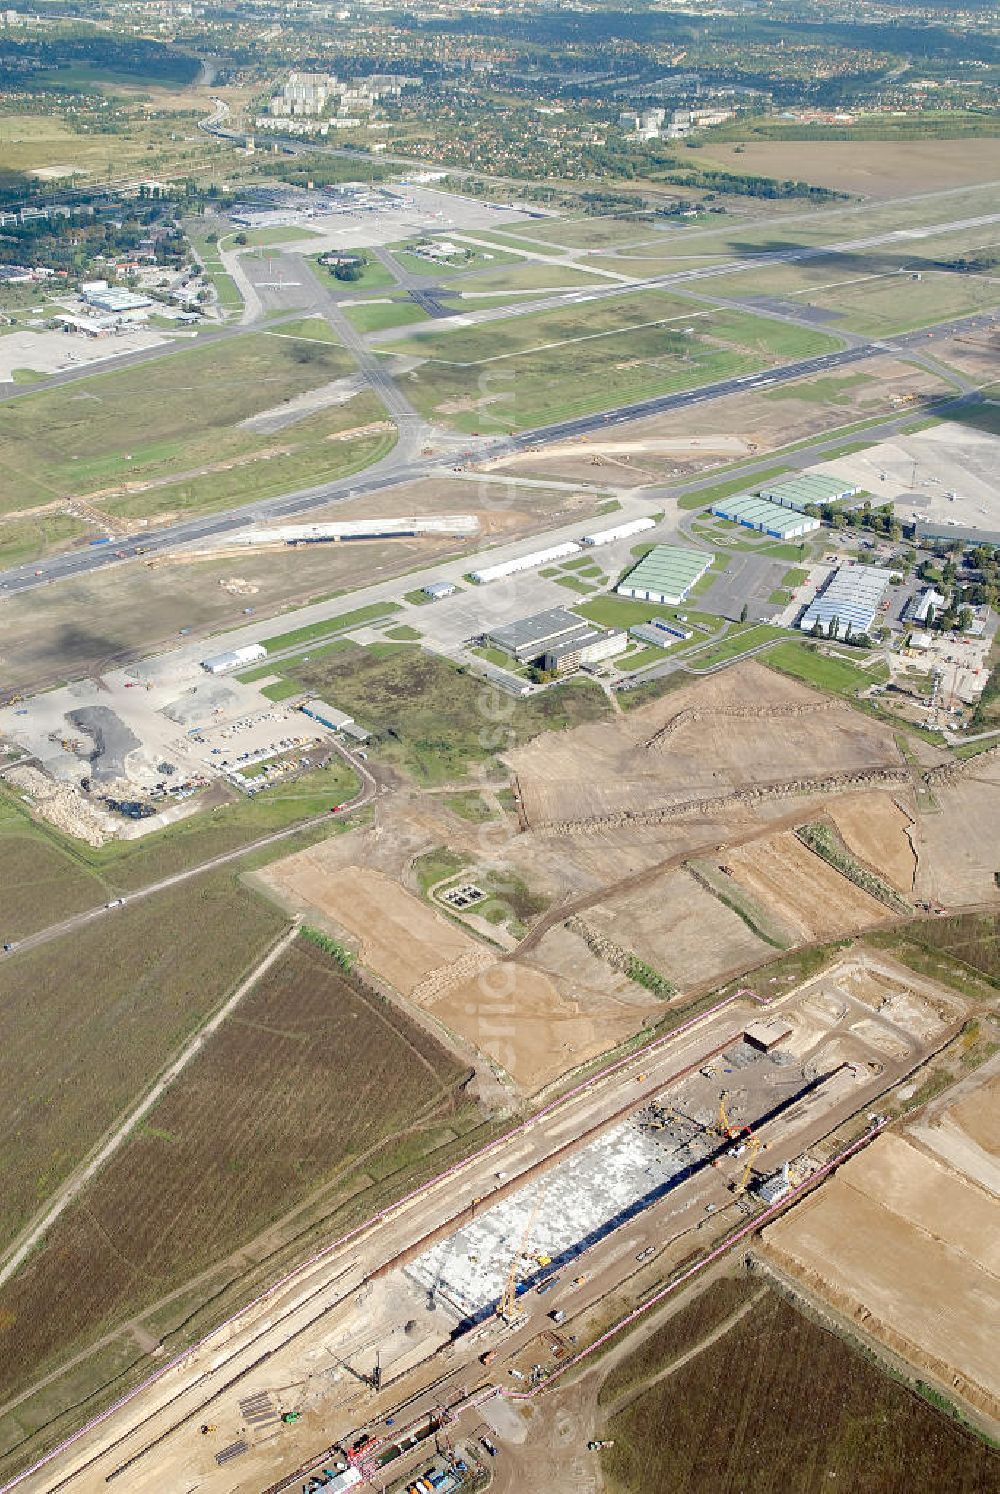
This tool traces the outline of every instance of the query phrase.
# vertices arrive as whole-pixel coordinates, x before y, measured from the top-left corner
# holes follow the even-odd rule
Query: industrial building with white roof
[[[876,567],[859,565],[848,565],[837,568],[823,590],[806,609],[798,625],[803,632],[815,632],[818,625],[823,634],[833,638],[870,632],[890,582],[890,572]]]

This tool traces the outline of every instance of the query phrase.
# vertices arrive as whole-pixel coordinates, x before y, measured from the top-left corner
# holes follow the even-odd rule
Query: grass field
[[[75,168],[83,181],[97,179],[113,168],[116,172],[126,170],[128,161],[140,162],[144,153],[141,142],[127,133],[81,132],[73,129],[59,119],[53,111],[25,114],[9,113],[0,118],[0,153],[5,167],[10,170],[24,171],[56,165]],[[64,73],[60,70],[60,83],[66,86]]]
[[[241,311],[244,303],[236,283],[224,268],[217,243],[209,242],[196,225],[189,223],[184,225],[189,239],[203,266],[205,275],[215,289],[220,308],[227,313]]]
[[[516,225],[512,231],[484,230],[476,230],[476,238],[492,245],[513,249],[516,253],[529,252],[547,254],[555,258],[563,253],[562,247],[546,243],[533,237],[535,228],[533,224]]]
[[[0,882],[0,941],[17,941],[36,930],[107,900],[108,890],[99,872],[90,868],[34,827],[7,799],[0,797],[0,861],[4,869]]]
[[[716,630],[720,621],[714,616],[694,611],[682,604],[678,609],[610,594],[576,605],[573,610],[594,623],[607,628],[624,628],[658,618],[674,621],[680,610],[690,621],[699,622]]]
[[[707,312],[660,291],[648,291],[526,316],[494,320],[480,326],[448,332],[436,331],[392,343],[386,351],[427,360],[403,379],[406,389],[425,414],[446,419],[461,429],[477,429],[481,418],[468,392],[474,376],[505,390],[504,414],[515,428],[525,427],[745,373],[788,359],[829,350],[836,344],[823,333],[736,311]]]
[[[264,647],[271,653],[321,640],[333,633],[342,632],[391,615],[400,610],[399,604],[388,602],[370,604],[339,615],[325,621],[304,626],[263,640]]]
[[[666,656],[666,651],[654,645],[618,657],[618,664],[622,671],[629,673],[645,668],[655,663],[662,662]]]
[[[343,308],[350,321],[359,332],[368,333],[429,321],[428,312],[411,300],[391,300],[360,304],[346,303]]]
[[[322,283],[332,289],[341,291],[345,294],[355,291],[379,289],[396,285],[395,279],[389,270],[377,260],[371,259],[364,267],[358,279],[353,281],[339,281],[333,272],[333,268],[318,263],[318,256],[310,256],[310,266]],[[346,257],[368,251],[345,248],[342,252]]]
[[[151,1304],[244,1243],[326,1183],[343,1195],[365,1180],[392,1172],[406,1151],[419,1155],[432,1151],[457,1110],[477,1114],[456,1092],[469,1073],[419,1027],[343,972],[332,956],[301,935],[218,1030],[128,1141],[64,1215],[26,1267],[0,1291],[0,1393],[9,1392],[123,1318]]]
[[[768,651],[761,657],[763,662],[783,673],[824,690],[843,695],[854,695],[859,690],[886,678],[884,666],[862,669],[848,660],[826,656],[807,643],[789,640]]]
[[[638,1352],[635,1368],[627,1365],[605,1384],[623,1383],[616,1411],[603,1433],[616,1444],[600,1454],[610,1494],[648,1494],[652,1490],[683,1490],[687,1494],[814,1494],[821,1489],[844,1489],[853,1494],[897,1494],[903,1483],[911,1490],[948,1490],[950,1494],[978,1494],[997,1485],[997,1453],[883,1372],[839,1338],[817,1326],[770,1291],[729,1332],[655,1385],[643,1386],[676,1355],[674,1324],[667,1324],[662,1353],[654,1338]],[[700,1310],[708,1324],[715,1315],[709,1300]]]
[[[87,532],[87,525],[67,514],[47,512],[23,518],[0,520],[0,567],[6,568],[40,559],[55,549],[64,547]]]
[[[329,323],[324,317],[316,315],[282,323],[274,328],[270,335],[277,337],[291,337],[311,341],[339,344],[340,340]]]
[[[712,648],[698,654],[692,661],[693,665],[699,669],[734,660],[761,645],[786,636],[784,630],[767,624],[747,625],[736,624],[730,631],[726,638]]]
[[[558,264],[525,263],[521,262],[471,275],[458,275],[443,281],[444,286],[460,292],[474,302],[480,293],[493,292],[523,292],[581,286],[594,286],[608,283],[603,278],[575,268]]]
[[[137,1098],[187,1036],[199,1026],[260,957],[284,925],[281,915],[235,883],[231,872],[214,873],[130,907],[62,939],[5,959],[0,971],[0,1129],[5,1138],[0,1173],[0,1240],[10,1240],[127,1106]]]
[[[353,359],[341,348],[263,333],[253,333],[148,361],[142,368],[142,400],[136,398],[136,373],[131,369],[101,374],[56,389],[18,399],[7,406],[0,447],[0,512],[129,481],[170,475],[260,450],[265,440],[237,428],[239,421],[353,370]]]
[[[365,429],[386,422],[386,413],[376,395],[367,390],[341,404],[332,405],[285,428],[272,436],[243,437],[247,450],[239,457],[222,463],[217,470],[202,471],[172,482],[159,482],[140,491],[102,501],[101,506],[109,513],[131,518],[211,512],[216,509],[246,503],[343,477],[364,469],[387,455],[397,440],[396,429]]]
[[[897,255],[886,269],[885,258],[877,249],[870,256],[856,255],[837,256],[808,263],[714,278],[711,285],[723,296],[773,295],[804,307],[817,306],[837,314],[834,324],[871,337],[910,331],[996,304],[996,288],[988,277],[929,270],[922,260],[906,256],[901,264]]]
[[[905,932],[907,938],[931,951],[943,954],[987,978],[993,987],[1000,987],[1000,916],[993,913],[972,913],[938,918],[931,921],[921,920],[909,926]]]
[[[462,780],[476,764],[491,762],[497,753],[547,730],[557,730],[606,718],[610,708],[601,689],[589,681],[572,682],[524,700],[513,701],[440,658],[398,644],[399,652],[381,658],[366,649],[303,665],[294,672],[307,689],[334,701],[373,734],[373,749],[382,758],[403,767],[417,782],[429,786]]]

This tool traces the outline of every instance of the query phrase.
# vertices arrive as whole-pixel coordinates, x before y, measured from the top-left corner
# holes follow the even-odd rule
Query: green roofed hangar
[[[861,491],[857,486],[835,474],[805,472],[789,478],[763,486],[760,490],[760,497],[781,506],[801,511],[809,505],[844,500],[856,495]]]
[[[722,500],[712,505],[711,514],[733,523],[782,540],[797,538],[820,528],[820,521],[801,512],[749,494],[742,494]]]
[[[655,545],[615,589],[620,596],[661,604],[674,605],[682,602],[699,579],[710,569],[713,559],[712,554],[666,545]]]

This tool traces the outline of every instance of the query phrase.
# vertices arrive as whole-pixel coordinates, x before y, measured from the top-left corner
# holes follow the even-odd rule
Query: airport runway
[[[618,425],[737,394],[767,388],[848,366],[881,354],[921,346],[928,335],[923,331],[883,340],[874,340],[770,369],[632,403],[608,411],[584,415],[514,435],[481,441],[452,457],[411,458],[397,449],[362,475],[320,485],[217,514],[207,515],[148,531],[117,546],[112,543],[55,555],[35,566],[27,565],[0,573],[0,589],[11,595],[38,586],[85,575],[134,557],[140,549],[150,555],[192,543],[200,543],[237,531],[256,521],[274,521],[434,475],[462,463],[488,461],[522,452],[533,446],[556,444]],[[989,325],[993,318],[988,314],[978,314],[936,326],[935,337]]]

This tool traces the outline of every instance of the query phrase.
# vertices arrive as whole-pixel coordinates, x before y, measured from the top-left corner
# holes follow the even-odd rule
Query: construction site
[[[619,1123],[601,1132],[534,1180],[426,1251],[405,1269],[409,1279],[455,1319],[457,1332],[479,1327],[499,1316],[510,1325],[520,1320],[519,1298],[532,1291],[544,1293],[578,1284],[587,1256],[609,1237],[656,1206],[658,1241],[735,1201],[749,1211],[757,1201],[774,1204],[819,1165],[807,1149],[833,1125],[875,1098],[893,1075],[960,1015],[960,1005],[934,988],[915,989],[913,979],[885,965],[851,959],[841,963],[701,1055],[677,1083],[666,1086]]]
[[[849,1139],[880,1129],[882,1099],[960,1028],[969,1008],[958,995],[885,959],[856,949],[782,993],[776,977],[767,996],[743,988],[634,1055],[600,1070],[501,1139],[323,1251],[225,1326],[170,1364],[79,1444],[73,1455],[85,1490],[125,1475],[129,1489],[196,1488],[204,1494],[239,1488],[340,1491],[366,1481],[394,1491],[476,1487],[501,1446],[521,1436],[513,1400],[543,1383],[595,1336],[595,1323],[628,1281],[641,1293],[689,1259],[706,1257],[732,1229],[756,1224],[823,1175]]]

